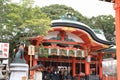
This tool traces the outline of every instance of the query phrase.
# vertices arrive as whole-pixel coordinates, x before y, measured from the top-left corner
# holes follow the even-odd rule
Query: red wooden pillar
[[[102,78],[102,54],[99,54],[99,66],[98,64],[99,68],[99,74],[101,80]]]
[[[33,80],[34,71],[32,71],[30,70],[30,80]],[[33,66],[33,62],[30,62],[30,68]],[[30,55],[30,59],[31,58],[34,56]]]
[[[34,57],[33,62],[33,66],[36,66],[37,65],[37,61]]]
[[[85,75],[90,75],[90,63],[86,61],[85,62]]]
[[[33,71],[31,71],[31,80],[35,80],[34,79],[35,70]],[[33,66],[36,66],[37,65],[37,61],[34,57],[33,59]]]
[[[37,59],[35,59],[35,53],[34,55],[30,55],[30,57],[32,61],[30,65],[30,68],[36,66],[37,64]],[[35,70],[31,70],[33,71],[30,71],[30,80],[34,80],[34,78]]]
[[[73,75],[71,76],[75,77],[76,75],[76,58],[74,56],[72,59],[72,73]]]
[[[116,17],[115,19],[116,21],[116,48],[117,62],[117,78],[118,76],[117,80],[120,80],[120,0],[115,0],[115,6],[114,4],[115,11],[116,15],[115,13]]]
[[[80,80],[80,76],[78,76],[78,80]]]

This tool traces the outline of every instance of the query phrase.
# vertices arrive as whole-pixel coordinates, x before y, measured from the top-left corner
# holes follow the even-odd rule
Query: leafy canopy
[[[2,42],[4,40],[8,40],[8,41],[13,39],[16,36],[22,37],[20,36],[29,37],[43,35],[45,35],[50,28],[50,21],[51,21],[49,17],[44,13],[41,11],[40,7],[33,7],[31,3],[29,2],[32,0],[23,0],[23,3],[18,5],[19,4],[11,3],[7,4],[6,7],[3,8],[5,8],[4,13],[8,13],[5,15],[6,14],[2,14],[6,16],[1,16],[0,17],[2,17],[3,20],[1,20],[2,22],[1,27],[4,27],[5,25],[5,30],[3,31],[1,35],[2,36],[1,40],[2,38]],[[4,38],[3,37],[5,37],[5,35],[8,37]],[[2,7],[1,11],[3,9]]]

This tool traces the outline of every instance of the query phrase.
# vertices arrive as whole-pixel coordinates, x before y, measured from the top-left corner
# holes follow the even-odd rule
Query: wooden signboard
[[[28,48],[28,55],[35,55],[35,46],[31,45],[29,45]]]

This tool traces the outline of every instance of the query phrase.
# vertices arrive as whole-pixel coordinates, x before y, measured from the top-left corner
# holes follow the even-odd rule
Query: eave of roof
[[[116,53],[116,46],[112,46],[112,47],[105,49],[98,51],[98,52],[111,53]]]
[[[111,45],[115,43],[109,41],[103,40],[96,36],[96,35],[92,29],[88,26],[80,22],[73,21],[63,20],[53,20],[52,23],[52,27],[64,26],[76,28],[81,29],[87,32],[93,39],[94,40],[99,43],[100,43],[107,45]]]

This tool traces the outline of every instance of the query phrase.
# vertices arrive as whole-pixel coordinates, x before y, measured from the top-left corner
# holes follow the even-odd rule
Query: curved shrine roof
[[[60,27],[65,26],[75,28],[83,30],[89,34],[92,38],[94,40],[99,43],[107,45],[111,45],[115,43],[108,41],[104,39],[99,38],[95,32],[88,26],[80,22],[67,20],[54,20],[52,21],[52,25],[53,29],[54,27],[58,27],[62,26]]]
[[[51,28],[52,28],[48,33],[48,35],[42,37],[38,37],[31,39],[33,44],[36,44],[38,41],[38,44],[42,44],[41,43],[45,45],[46,47],[46,48],[51,46],[51,48],[67,49],[69,48],[71,50],[76,50],[78,48],[80,49],[89,51],[94,53],[95,52],[101,53],[102,52],[106,52],[102,50],[104,50],[109,48],[115,43],[106,40],[104,36],[104,38],[100,38],[101,33],[100,35],[98,32],[98,34],[96,34],[93,29],[92,29],[88,26],[80,22],[69,20],[53,20],[51,23]],[[71,49],[71,45],[75,47],[73,47]],[[99,37],[98,36],[98,35],[99,34]],[[55,44],[57,45],[54,45]]]

